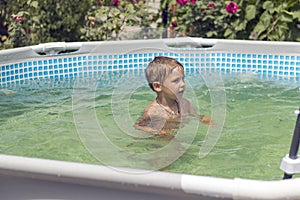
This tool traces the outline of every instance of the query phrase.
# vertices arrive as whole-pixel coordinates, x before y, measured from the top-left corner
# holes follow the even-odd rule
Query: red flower
[[[175,17],[174,16],[171,20],[171,27],[177,27],[178,26],[177,22],[177,18]]]
[[[119,0],[113,0],[113,6],[119,6],[120,3]]]
[[[238,8],[238,4],[232,1],[226,5],[226,10],[227,12],[232,14],[236,12],[237,12]]]
[[[12,14],[13,20],[17,20],[18,16],[17,15],[13,15]]]
[[[176,0],[179,5],[184,5],[188,3],[188,2],[192,2],[190,3],[194,4],[196,3],[196,0]]]
[[[176,21],[175,21],[171,23],[172,28],[173,27],[177,27],[178,25]]]
[[[187,4],[189,0],[176,0],[179,5],[183,5]]]
[[[211,0],[208,4],[208,8],[212,10],[216,9],[216,6],[214,2],[212,1]]]
[[[14,21],[21,22],[19,21],[23,21],[26,19],[24,18],[16,15],[12,15]]]

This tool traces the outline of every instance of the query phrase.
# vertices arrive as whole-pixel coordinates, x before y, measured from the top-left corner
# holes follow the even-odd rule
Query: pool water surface
[[[74,99],[72,99],[75,84],[83,87],[76,87],[76,91],[90,89],[93,94],[94,98],[85,100],[86,110],[93,109],[100,126],[113,147],[117,147],[120,152],[131,152],[130,156],[120,160],[116,155],[110,154],[109,145],[104,153],[110,156],[113,164],[122,167],[131,167],[133,162],[137,162],[134,154],[146,154],[160,149],[169,144],[172,138],[162,137],[136,137],[124,132],[120,126],[120,122],[133,129],[133,122],[140,116],[147,105],[155,99],[155,95],[147,85],[145,80],[143,71],[135,72],[128,81],[125,77],[123,72],[108,73],[98,77],[80,79],[79,84],[77,79],[59,80],[50,79],[27,81],[21,85],[9,85],[0,89],[0,153],[4,154],[98,164],[108,164],[96,158],[80,139],[74,118]],[[293,80],[281,80],[270,78],[264,78],[255,74],[222,74],[226,99],[226,117],[220,138],[208,155],[203,158],[199,158],[199,152],[209,127],[203,124],[198,124],[191,119],[191,124],[197,124],[189,129],[190,123],[185,125],[185,131],[195,132],[190,144],[184,144],[178,143],[177,150],[175,144],[174,151],[185,151],[173,163],[159,170],[173,172],[229,178],[235,177],[265,180],[272,180],[281,179],[283,173],[279,168],[282,158],[288,153],[296,119],[294,112],[299,106],[299,90],[300,82]],[[210,91],[202,77],[202,72],[186,73],[186,80],[192,92],[187,94],[187,98],[194,98],[192,102],[198,112],[207,115],[211,115],[211,100]],[[161,161],[153,159],[142,161],[150,165]],[[118,95],[127,97],[126,101],[118,102]],[[89,82],[96,83],[96,87],[88,88]],[[188,145],[187,149],[181,147]],[[81,117],[85,117],[83,112]]]

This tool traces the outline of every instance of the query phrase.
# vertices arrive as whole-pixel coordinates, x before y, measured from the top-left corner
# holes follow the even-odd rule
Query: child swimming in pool
[[[172,133],[171,132],[180,128],[185,120],[184,116],[189,115],[196,117],[202,122],[209,125],[213,124],[209,116],[202,115],[198,115],[193,108],[188,100],[182,96],[185,90],[184,71],[183,65],[175,59],[168,57],[159,56],[154,58],[154,60],[150,62],[146,69],[146,78],[150,87],[157,95],[156,99],[146,107],[142,116],[135,122],[135,128],[141,130],[159,135]]]

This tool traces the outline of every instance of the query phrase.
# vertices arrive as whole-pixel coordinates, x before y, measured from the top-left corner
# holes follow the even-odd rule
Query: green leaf
[[[210,31],[206,33],[207,38],[208,37],[212,37],[217,35],[217,32],[215,31]]]
[[[212,31],[208,31],[213,35],[211,36],[216,36],[220,33],[218,31],[214,30]]]
[[[232,36],[233,32],[232,30],[228,28],[228,30],[227,28],[224,34],[224,37],[230,37],[231,34]]]
[[[262,7],[264,8],[262,9],[268,10],[272,9],[274,7],[274,3],[271,1],[267,1],[265,2],[264,2]]]
[[[293,12],[290,12],[286,10],[282,11],[287,15],[293,16]]]
[[[277,35],[281,38],[284,36],[286,31],[282,28],[280,28],[276,31],[276,35]]]
[[[267,28],[271,23],[272,16],[266,11],[261,15],[260,20],[260,22]]]
[[[293,22],[293,17],[292,16],[285,13],[283,13],[283,14],[279,16],[279,19],[284,22]]]
[[[258,35],[259,35],[267,29],[267,27],[265,26],[260,22],[254,27],[253,32],[256,33]]]
[[[237,27],[237,30],[245,30],[248,23],[245,19],[240,25],[240,26]]]
[[[31,20],[34,22],[39,22],[39,20],[40,20],[38,16],[35,16],[31,17]]]
[[[31,1],[31,6],[35,8],[38,8],[38,2],[37,1],[33,1],[32,3]]]
[[[300,10],[293,12],[293,19],[299,19],[300,21]]]
[[[30,14],[28,13],[30,12],[25,11],[21,11],[17,13],[18,16],[22,16],[23,17]]]
[[[287,7],[293,7],[297,4],[298,4],[300,3],[294,0],[289,0],[287,3]]]
[[[248,4],[254,4],[258,1],[256,0],[248,0],[248,2],[246,1]],[[244,2],[242,1],[241,1],[240,4]]]
[[[131,13],[134,12],[134,6],[132,4],[128,4],[127,3],[126,8],[128,11],[129,12]]]
[[[267,34],[263,34],[261,35],[260,35],[258,39],[261,40],[265,40],[267,38]]]
[[[249,21],[255,18],[256,12],[256,7],[253,5],[248,5],[246,8],[246,13],[245,18]]]
[[[287,31],[290,30],[290,29],[287,23],[282,22],[278,24],[278,27],[282,29]]]

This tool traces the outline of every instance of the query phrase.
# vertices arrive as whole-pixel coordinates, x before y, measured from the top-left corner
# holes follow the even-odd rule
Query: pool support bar
[[[284,175],[283,179],[288,179],[292,178],[293,174],[300,173],[300,159],[298,155],[299,144],[300,140],[300,108],[296,113],[298,114],[294,131],[290,148],[289,154],[284,157],[282,161],[281,166],[280,168],[284,171]]]

